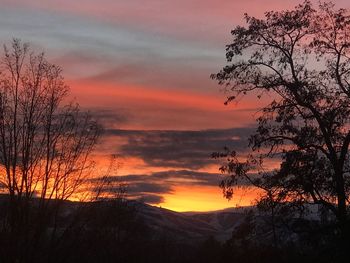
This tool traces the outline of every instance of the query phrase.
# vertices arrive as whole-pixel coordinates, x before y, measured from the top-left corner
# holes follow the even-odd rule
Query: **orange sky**
[[[301,1],[293,0],[254,0],[250,1],[236,0],[211,1],[207,0],[151,0],[147,1],[139,0],[128,1],[120,0],[77,0],[73,1],[63,0],[44,1],[34,0],[0,0],[0,43],[7,43],[14,37],[30,42],[36,51],[44,50],[48,59],[62,67],[66,82],[71,86],[71,98],[76,100],[85,109],[90,110],[106,129],[95,154],[101,170],[105,169],[111,154],[121,155],[121,167],[113,176],[121,176],[129,186],[129,195],[134,198],[140,198],[148,203],[179,211],[199,211],[220,209],[233,206],[250,205],[256,195],[255,190],[247,188],[239,189],[233,200],[229,202],[223,198],[218,185],[222,176],[218,173],[219,162],[210,158],[211,152],[220,150],[227,145],[243,154],[247,151],[248,136],[253,132],[254,120],[257,116],[257,110],[268,98],[259,101],[251,95],[237,104],[223,106],[226,96],[209,76],[225,65],[225,46],[230,40],[230,30],[243,22],[243,13],[260,16],[267,10],[291,8]],[[347,0],[336,0],[336,5],[346,8],[350,6]],[[278,161],[271,161],[270,166],[278,167]]]

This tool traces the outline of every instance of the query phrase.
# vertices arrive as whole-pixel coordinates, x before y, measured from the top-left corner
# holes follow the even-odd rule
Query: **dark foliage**
[[[233,42],[226,47],[227,65],[219,73],[211,75],[230,92],[227,102],[239,99],[250,93],[255,94],[259,100],[264,94],[270,101],[259,113],[256,132],[250,139],[251,152],[245,161],[235,152],[227,149],[223,152],[214,154],[214,158],[226,158],[221,171],[228,175],[221,185],[227,198],[231,198],[234,193],[234,188],[240,180],[245,180],[266,192],[258,202],[259,208],[271,215],[270,224],[277,244],[278,240],[276,228],[288,218],[305,218],[310,203],[319,205],[331,221],[332,228],[338,239],[339,254],[348,249],[349,240],[349,213],[350,175],[349,171],[350,117],[350,18],[348,10],[343,9],[335,10],[333,3],[321,3],[315,8],[309,0],[291,10],[266,12],[264,19],[259,19],[245,14],[246,26],[239,26],[232,30]],[[279,169],[272,170],[265,166],[264,162],[268,158],[282,161]],[[316,224],[310,224],[310,231],[317,229]]]

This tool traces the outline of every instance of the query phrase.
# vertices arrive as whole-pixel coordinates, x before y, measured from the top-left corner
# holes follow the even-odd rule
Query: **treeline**
[[[150,226],[145,217],[140,216],[138,204],[121,198],[91,202],[49,201],[47,207],[45,217],[39,218],[40,213],[40,200],[33,198],[27,206],[30,210],[25,220],[26,224],[18,227],[14,233],[7,223],[9,214],[10,204],[9,196],[1,196],[0,235],[0,254],[1,262],[42,262],[63,263],[92,262],[155,263],[159,262],[182,263],[267,262],[340,262],[347,253],[342,251],[341,240],[337,239],[336,226],[330,222],[326,222],[303,219],[275,220],[273,226],[269,217],[256,214],[252,212],[247,213],[243,222],[234,229],[231,238],[224,242],[220,242],[213,237],[200,241],[180,240],[170,235],[165,231]]]
[[[1,196],[0,235],[0,254],[1,262],[119,262],[137,262],[132,259],[146,253],[142,251],[148,251],[148,245],[150,233],[145,224],[136,218],[136,209],[122,198],[111,200],[91,202],[73,202],[58,200],[52,200],[47,203],[46,214],[41,213],[40,199],[31,199],[25,206],[28,210],[26,218],[21,220],[21,225],[17,224],[15,230],[8,224],[11,206],[10,196]]]
[[[254,263],[269,262],[287,263],[298,262],[342,262],[347,253],[343,248],[337,232],[337,225],[332,221],[325,222],[320,220],[287,217],[275,217],[273,221],[271,216],[263,215],[261,213],[249,211],[241,224],[233,230],[231,238],[223,243],[217,242],[214,238],[210,238],[200,245],[198,252],[198,260],[193,262],[215,262],[219,263],[230,262]]]

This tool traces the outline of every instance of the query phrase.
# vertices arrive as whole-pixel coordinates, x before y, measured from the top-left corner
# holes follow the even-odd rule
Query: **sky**
[[[140,199],[151,204],[178,211],[202,211],[222,209],[227,207],[249,205],[254,201],[256,194],[251,188],[241,187],[230,202],[224,199],[218,185],[222,177],[218,171],[219,162],[210,158],[211,153],[228,146],[242,153],[246,152],[248,136],[254,131],[254,122],[259,106],[263,101],[257,102],[255,98],[249,97],[228,106],[224,105],[226,95],[211,78],[210,74],[218,72],[225,63],[225,45],[230,43],[230,32],[235,26],[244,24],[243,13],[261,17],[265,11],[289,9],[301,2],[293,0],[131,0],[57,0],[51,1],[25,0],[0,0],[0,44],[10,43],[12,38],[19,38],[30,43],[35,50],[44,51],[48,60],[62,67],[65,80],[71,89],[71,98],[78,102],[82,108],[89,110],[103,126],[105,130],[95,154],[102,168],[107,165],[110,155],[118,155],[119,167],[112,175],[116,182],[123,181],[128,185],[127,192],[130,197]],[[336,6],[350,8],[348,0],[336,0]]]

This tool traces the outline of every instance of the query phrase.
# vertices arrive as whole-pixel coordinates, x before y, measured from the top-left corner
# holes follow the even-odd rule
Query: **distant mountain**
[[[206,212],[177,212],[136,201],[127,200],[121,202],[127,207],[131,208],[138,221],[140,222],[150,230],[150,238],[157,240],[165,238],[183,243],[187,243],[200,242],[212,237],[219,241],[223,242],[229,239],[236,228],[242,224],[249,210],[256,210],[256,207],[249,207],[229,208],[222,210]],[[84,216],[90,216],[86,212],[93,207],[101,207],[108,206],[109,202],[104,202],[84,203],[78,202],[64,201],[59,214],[62,225],[66,225],[70,220],[74,220],[74,216],[78,214],[84,214]],[[307,221],[315,221],[319,220],[318,206],[314,205],[310,205],[310,209],[311,213],[304,218],[303,225]],[[113,205],[107,210],[94,210],[97,211],[103,211],[110,217],[110,221],[119,220],[113,216],[118,217],[118,205],[114,207]],[[264,226],[267,216],[258,215],[255,220],[260,226]],[[8,201],[8,196],[4,195],[0,195],[0,204],[6,204]],[[37,199],[32,199],[34,205]]]
[[[218,240],[225,241],[231,236],[233,229],[241,223],[245,216],[245,209],[239,208],[235,208],[209,212],[186,212],[182,213],[150,205],[137,201],[128,200],[123,204],[133,210],[138,220],[144,224],[147,228],[151,230],[151,235],[154,239],[158,239],[164,237],[181,242],[191,242],[207,240],[210,237],[214,237]],[[62,201],[59,216],[62,227],[72,220],[79,214],[85,216],[90,215],[86,212],[93,207],[102,207],[108,205],[108,202],[98,202],[90,203],[66,201]],[[9,196],[0,194],[0,206],[6,205],[9,200]],[[38,199],[32,198],[31,202],[34,206],[39,204]],[[118,212],[111,214],[107,212],[110,217],[111,221]],[[49,203],[54,205],[55,200],[50,200]],[[111,212],[113,210],[107,210]]]
[[[154,230],[155,238],[163,235],[182,242],[189,242],[202,241],[212,237],[219,241],[226,241],[231,237],[234,230],[243,223],[249,210],[256,212],[256,207],[252,206],[248,207],[230,208],[222,210],[206,212],[176,212],[162,208],[149,205],[142,203],[135,202],[137,214],[147,226]],[[313,204],[307,205],[309,211],[301,218],[297,215],[293,218],[289,219],[290,226],[301,228],[311,222],[319,222],[320,218],[320,206]],[[264,228],[269,228],[268,222],[271,220],[268,215],[260,215],[256,213],[255,221],[259,228],[263,233],[265,239],[269,239],[272,233],[264,232]],[[285,231],[290,232],[286,226],[277,230],[281,232]],[[289,239],[296,239],[290,235]]]
[[[148,205],[143,203],[137,203],[136,206],[137,215],[143,220],[145,224],[154,230],[157,236],[164,235],[183,242],[187,241],[191,242],[196,241],[202,241],[210,237],[214,237],[218,240],[224,241],[230,237],[234,228],[240,224],[244,218],[246,209],[234,208],[227,210],[208,212],[184,212],[186,213],[176,212],[166,209]]]

